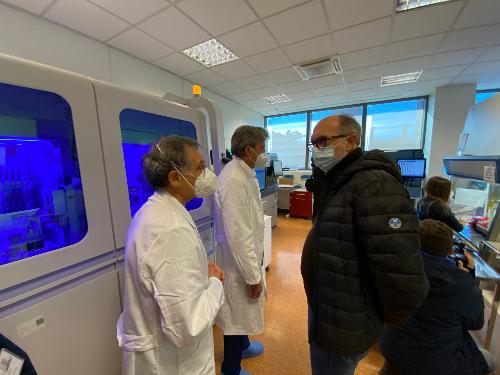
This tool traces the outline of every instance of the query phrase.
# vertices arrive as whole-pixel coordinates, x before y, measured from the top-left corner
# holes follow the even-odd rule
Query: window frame
[[[477,95],[480,94],[486,93],[490,93],[494,92],[495,93],[500,94],[500,87],[498,88],[490,89],[476,90],[475,100],[474,103],[475,105],[479,104],[481,104],[477,102]]]
[[[267,131],[269,126],[267,124],[268,118],[277,117],[300,114],[306,113],[306,143],[304,144],[305,152],[305,158],[306,158],[304,166],[306,170],[310,169],[310,153],[307,146],[307,143],[311,135],[311,122],[312,112],[328,110],[340,110],[344,108],[361,107],[362,109],[362,120],[361,124],[362,129],[361,146],[363,150],[366,144],[365,139],[366,128],[367,110],[368,105],[372,105],[390,103],[394,103],[404,101],[419,100],[424,99],[424,120],[421,136],[421,148],[411,149],[412,150],[424,150],[426,142],[425,136],[427,127],[429,100],[429,95],[418,96],[394,99],[390,99],[379,101],[374,101],[358,103],[333,107],[325,107],[315,108],[307,110],[284,113],[273,115],[264,116],[264,126]],[[483,91],[495,91],[495,89],[490,90],[480,90]],[[272,149],[267,151],[272,152]]]

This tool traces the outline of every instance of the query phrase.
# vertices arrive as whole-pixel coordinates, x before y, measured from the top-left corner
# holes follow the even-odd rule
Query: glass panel
[[[66,100],[57,94],[29,88],[0,83],[0,264],[6,264],[68,246],[81,241],[87,233],[87,222],[73,125],[71,108]]]
[[[131,213],[132,217],[154,192],[154,190],[147,182],[143,174],[142,167],[142,158],[149,151],[151,144],[156,143],[162,136],[177,135],[197,140],[196,130],[193,124],[187,121],[131,109],[123,109],[120,114],[120,120],[123,151],[129,195]],[[199,208],[203,202],[203,198],[196,198],[186,204],[187,210],[193,210]]]
[[[500,89],[499,91],[481,92],[477,92],[476,97],[476,104],[478,104],[496,95],[500,92]]]
[[[356,106],[354,107],[350,107],[331,109],[316,111],[311,112],[311,136],[315,127],[319,121],[328,116],[333,115],[348,115],[354,117],[361,126],[362,122],[363,110],[363,106]]]
[[[415,149],[420,149],[422,145],[423,132],[425,119],[426,101],[425,99],[410,100],[391,102],[367,105],[367,113],[365,135],[365,150],[375,149],[390,150]]]
[[[269,152],[276,153],[278,157],[283,163],[283,167],[293,169],[305,169],[306,145],[307,113],[300,113],[283,116],[275,116],[266,118],[267,131],[269,132],[268,147]]]

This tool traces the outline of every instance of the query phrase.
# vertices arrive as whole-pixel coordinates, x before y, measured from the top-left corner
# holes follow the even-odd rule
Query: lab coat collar
[[[163,191],[159,191],[155,192],[155,196],[166,206],[170,209],[172,208],[185,218],[193,228],[197,228],[194,222],[192,217],[188,211],[185,206],[184,206],[171,194],[165,190]]]
[[[235,161],[240,165],[246,174],[250,177],[256,177],[256,173],[254,169],[250,168],[243,160],[237,157],[235,157]]]

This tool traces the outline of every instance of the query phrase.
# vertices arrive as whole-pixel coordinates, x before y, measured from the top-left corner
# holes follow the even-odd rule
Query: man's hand
[[[247,283],[247,288],[248,296],[253,299],[255,299],[259,298],[262,292],[262,285],[260,282],[259,284],[249,285]]]
[[[463,261],[460,260],[456,263],[458,263],[458,268],[462,271],[470,273],[470,270],[474,270],[475,268],[475,262],[473,256],[467,251],[465,251],[464,254],[466,256],[467,260],[467,267],[464,266]]]
[[[217,265],[210,261],[208,261],[208,274],[209,278],[211,277],[215,277],[219,279],[222,283],[224,280],[224,271],[219,267]]]

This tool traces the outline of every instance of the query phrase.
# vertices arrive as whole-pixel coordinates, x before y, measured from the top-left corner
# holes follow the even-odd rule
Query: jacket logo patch
[[[395,229],[400,229],[402,226],[402,221],[398,218],[392,218],[389,220],[389,224],[390,228]]]

